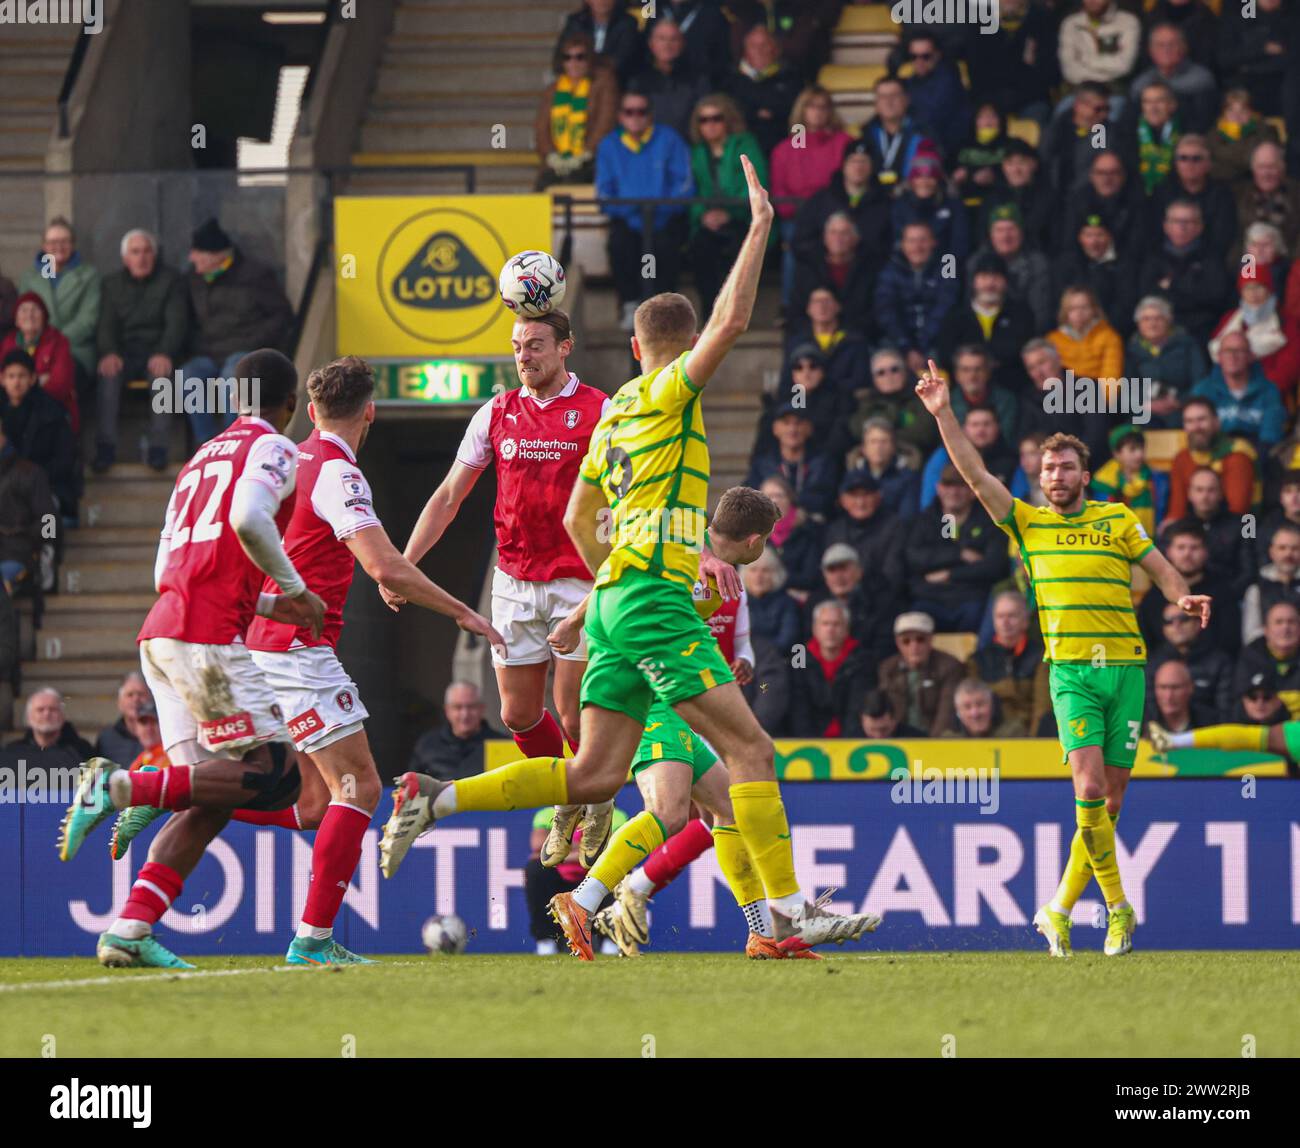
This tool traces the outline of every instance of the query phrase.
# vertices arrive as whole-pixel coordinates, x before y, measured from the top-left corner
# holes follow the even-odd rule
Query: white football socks
[[[608,894],[609,890],[599,881],[587,875],[573,892],[573,900],[589,914],[593,913],[597,910]]]
[[[650,896],[654,890],[654,883],[646,874],[644,868],[638,868],[625,879],[629,887],[633,892],[643,896]]]

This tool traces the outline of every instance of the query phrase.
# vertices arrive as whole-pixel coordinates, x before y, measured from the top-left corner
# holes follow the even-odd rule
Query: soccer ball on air
[[[468,932],[464,921],[456,915],[432,916],[423,925],[421,934],[423,944],[430,954],[458,955],[464,952],[468,941]]]
[[[546,251],[535,251],[520,252],[507,261],[499,274],[499,292],[503,304],[517,315],[535,318],[549,313],[563,301],[566,291],[566,279],[563,265]]]

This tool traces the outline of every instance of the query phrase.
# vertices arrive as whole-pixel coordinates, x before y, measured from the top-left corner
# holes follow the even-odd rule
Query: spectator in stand
[[[92,745],[79,736],[73,724],[67,719],[62,694],[52,687],[42,687],[31,693],[27,699],[25,709],[26,731],[22,737],[8,743],[6,749],[22,751],[32,765],[48,768],[74,768],[94,754]]]
[[[1043,662],[1044,646],[1036,625],[1032,626],[1026,599],[1019,591],[1007,590],[996,595],[992,602],[993,638],[974,652],[966,663],[968,677],[984,683],[997,698],[1003,715],[1018,727],[1018,737],[1036,728],[1043,712],[1049,707],[1047,664]]]
[[[786,573],[785,583],[791,596],[801,603],[820,582],[820,569],[822,525],[797,503],[793,486],[783,477],[774,474],[762,482],[759,489],[777,505],[781,515],[770,536],[770,546],[782,563]]]
[[[1009,489],[1013,497],[1029,503],[1033,506],[1046,506],[1047,501],[1039,480],[1042,460],[1042,445],[1047,436],[1044,432],[1035,430],[1019,436],[1018,449],[1020,462],[1013,476]]]
[[[0,359],[16,348],[30,355],[35,365],[37,384],[66,411],[75,437],[80,431],[79,407],[76,388],[75,367],[69,343],[63,334],[49,324],[49,314],[44,300],[34,292],[25,292],[19,298],[15,310],[15,329],[0,342]]]
[[[954,157],[959,146],[969,132],[971,113],[967,94],[955,64],[946,60],[940,43],[929,30],[911,34],[905,46],[907,58],[911,65],[911,75],[906,82],[909,105],[919,122],[925,125],[942,148],[945,156]]]
[[[1222,316],[1213,332],[1208,348],[1211,359],[1217,360],[1222,337],[1229,332],[1244,332],[1252,355],[1268,378],[1278,389],[1288,408],[1294,406],[1294,390],[1300,375],[1300,319],[1284,319],[1280,311],[1271,272],[1268,267],[1244,265],[1236,281],[1240,304]]]
[[[1152,427],[1167,428],[1179,426],[1182,418],[1182,407],[1195,384],[1208,371],[1208,362],[1200,344],[1174,323],[1173,308],[1165,298],[1151,294],[1140,300],[1132,315],[1137,328],[1128,339],[1125,350],[1125,376],[1131,379],[1149,379],[1151,383],[1150,419]]]
[[[825,221],[821,249],[812,257],[803,252],[798,256],[792,302],[796,313],[806,311],[808,299],[816,288],[827,286],[832,288],[842,309],[842,320],[846,327],[863,336],[871,327],[871,306],[875,284],[875,261],[862,244],[860,235],[848,212],[836,212]]]
[[[1075,435],[1088,446],[1092,458],[1104,458],[1107,453],[1107,438],[1110,421],[1109,416],[1101,412],[1072,412],[1065,409],[1061,398],[1065,369],[1057,348],[1045,338],[1036,338],[1027,343],[1022,350],[1022,361],[1031,380],[1034,395],[1021,404],[1019,437],[1037,431],[1046,436],[1057,431]]]
[[[873,683],[872,666],[866,651],[850,633],[849,612],[838,600],[828,599],[818,604],[812,613],[811,637],[807,644],[807,664],[792,674],[791,734],[800,737],[830,738],[851,736],[863,694]]]
[[[1212,157],[1210,174],[1213,179],[1230,186],[1249,178],[1251,153],[1255,145],[1262,141],[1279,142],[1276,130],[1261,117],[1252,104],[1249,90],[1241,87],[1227,89],[1224,93],[1219,117],[1213,129],[1207,136],[1207,144]]]
[[[873,158],[864,141],[856,141],[846,149],[839,172],[833,176],[828,186],[815,194],[800,207],[796,216],[793,243],[795,257],[817,257],[822,249],[824,225],[833,214],[846,213],[857,227],[864,251],[877,261],[887,258],[893,247],[893,236],[890,198],[872,178]]]
[[[1188,486],[1188,516],[1180,522],[1197,524],[1205,535],[1208,554],[1206,568],[1209,574],[1231,586],[1231,601],[1239,603],[1247,586],[1255,579],[1257,570],[1253,539],[1245,538],[1242,517],[1232,514],[1224,502],[1221,480],[1216,472],[1206,466],[1193,474]]]
[[[1242,604],[1242,641],[1249,644],[1263,633],[1265,616],[1274,602],[1285,601],[1300,606],[1300,527],[1285,522],[1274,530],[1268,545],[1268,561],[1260,567],[1257,580],[1246,589]]]
[[[1282,473],[1278,486],[1278,504],[1264,519],[1259,529],[1259,535],[1256,541],[1256,553],[1261,565],[1267,560],[1270,545],[1274,533],[1283,526],[1292,526],[1300,528],[1300,470],[1287,470]]]
[[[1275,691],[1285,704],[1291,720],[1300,719],[1300,610],[1290,601],[1278,601],[1266,611],[1264,634],[1242,648],[1237,662],[1233,692],[1239,697],[1256,688],[1255,675],[1262,675],[1261,682],[1276,682]]]
[[[903,81],[894,76],[884,76],[873,85],[875,100],[875,116],[862,130],[862,139],[868,148],[878,184],[890,192],[900,183],[916,155],[923,150],[933,152],[936,144],[927,137],[925,126],[916,124],[909,113],[909,100]]]
[[[1089,161],[1086,181],[1074,190],[1066,208],[1058,246],[1064,249],[1075,239],[1085,221],[1095,216],[1100,218],[1112,237],[1119,252],[1131,261],[1139,258],[1148,245],[1146,231],[1150,225],[1147,202],[1138,183],[1128,178],[1128,171],[1121,155],[1113,150],[1099,152]]]
[[[1231,187],[1210,176],[1210,151],[1204,135],[1187,134],[1180,139],[1173,153],[1174,169],[1170,177],[1163,181],[1152,197],[1149,210],[1150,229],[1153,233],[1163,219],[1170,204],[1179,199],[1193,201],[1200,207],[1204,228],[1204,242],[1208,250],[1215,252],[1230,252],[1237,239],[1237,219],[1236,206]]]
[[[691,163],[697,195],[705,199],[719,197],[746,200],[748,192],[740,157],[747,156],[754,166],[760,182],[766,186],[769,182],[766,158],[753,135],[744,129],[744,119],[731,97],[715,93],[701,100],[694,110],[691,128]],[[701,302],[701,323],[706,322],[725,276],[734,262],[750,223],[748,204],[744,203],[732,206],[692,205],[691,210],[691,235],[689,250],[692,271]]]
[[[883,508],[898,519],[905,520],[915,515],[919,508],[920,474],[907,466],[898,451],[897,436],[892,423],[884,417],[873,417],[865,420],[862,428],[860,445],[849,455],[848,466],[851,472],[860,471],[870,476],[876,483],[880,491]]]
[[[1126,424],[1112,428],[1108,439],[1112,457],[1092,470],[1090,495],[1094,500],[1123,504],[1132,510],[1149,537],[1154,537],[1157,523],[1164,520],[1168,495],[1168,481],[1165,475],[1153,472],[1146,462],[1146,441],[1140,427]]]
[[[0,428],[17,455],[39,466],[44,472],[65,524],[76,525],[80,483],[76,443],[67,414],[63,407],[36,384],[35,363],[26,352],[15,349],[0,357],[0,387],[3,391],[3,399],[0,403]]]
[[[999,739],[1026,736],[1026,729],[1019,720],[1004,714],[998,698],[985,682],[965,677],[954,690],[954,714],[952,727],[940,735],[949,738],[992,738]]]
[[[583,34],[590,38],[597,54],[613,67],[620,85],[625,85],[640,65],[643,57],[643,45],[638,24],[619,0],[585,0],[585,6],[567,17],[558,41],[562,44],[570,35]]]
[[[898,251],[882,270],[876,285],[875,298],[876,321],[885,340],[904,352],[907,366],[918,377],[927,370],[927,362],[937,354],[938,338],[944,319],[959,299],[958,280],[943,275],[943,256],[938,250],[932,230],[926,223],[907,224],[903,230]]]
[[[792,672],[790,647],[779,648],[757,635],[752,635],[751,640],[755,658],[752,678],[742,686],[742,693],[762,728],[772,736],[780,736],[784,731],[790,704],[790,679]]]
[[[1136,267],[1132,260],[1120,255],[1104,217],[1094,214],[1084,218],[1069,246],[1057,259],[1053,269],[1053,298],[1059,298],[1069,287],[1078,286],[1091,290],[1098,300],[1109,323],[1122,335],[1131,332],[1133,308],[1136,297]]]
[[[283,348],[294,314],[273,267],[244,254],[214,218],[210,218],[192,234],[188,286],[193,322],[191,345],[192,356],[182,367],[186,388],[211,378],[232,379],[240,359],[255,348]],[[196,443],[206,442],[236,419],[235,402],[229,401],[227,412],[203,410],[188,416]]]
[[[951,361],[958,348],[964,345],[983,347],[989,357],[993,384],[1014,394],[1027,390],[1027,382],[1020,359],[1020,349],[1034,333],[1034,316],[1026,304],[1010,299],[1008,274],[1005,262],[993,252],[983,252],[972,260],[969,269],[969,293],[963,301],[947,313],[940,334],[939,349],[942,360]]]
[[[908,169],[906,183],[892,203],[892,224],[895,237],[901,237],[904,227],[917,222],[928,224],[940,252],[963,262],[969,252],[970,242],[965,204],[948,190],[942,165],[937,156],[922,153],[915,157]]]
[[[1151,26],[1147,38],[1147,47],[1152,66],[1139,74],[1133,81],[1130,91],[1131,100],[1139,101],[1146,90],[1154,84],[1164,83],[1178,100],[1180,125],[1185,130],[1199,133],[1208,129],[1213,122],[1218,106],[1218,94],[1214,74],[1206,67],[1190,59],[1187,39],[1177,25],[1170,23],[1156,23]]]
[[[912,609],[926,613],[943,631],[974,631],[979,628],[992,586],[1006,575],[1009,567],[1006,542],[954,467],[949,464],[940,475],[936,503],[922,510],[908,525],[904,557],[906,582],[912,589]]]
[[[804,75],[815,75],[830,58],[831,44],[845,0],[724,0],[724,7],[732,20],[733,44],[737,53],[747,30],[755,24],[765,24],[777,36],[785,59]]]
[[[859,717],[862,736],[869,740],[879,741],[921,739],[929,737],[928,731],[916,728],[900,721],[889,696],[884,690],[877,688],[867,692],[862,701]]]
[[[656,25],[669,22],[680,29],[685,39],[684,57],[693,73],[706,78],[711,89],[724,83],[734,58],[728,15],[721,7],[704,0],[658,0],[658,4],[638,6],[656,13],[647,23],[646,34],[651,36]]]
[[[35,292],[45,302],[49,324],[61,332],[68,341],[80,376],[88,380],[93,378],[95,362],[95,335],[100,310],[101,288],[100,276],[94,267],[84,261],[76,246],[76,236],[71,224],[61,216],[50,221],[44,233],[42,250],[31,267],[20,276],[19,292]]]
[[[1268,447],[1282,439],[1286,413],[1278,390],[1268,379],[1259,363],[1255,362],[1246,333],[1237,329],[1221,336],[1218,347],[1218,360],[1208,376],[1195,385],[1192,395],[1209,399],[1216,408],[1224,431],[1231,435],[1241,435],[1258,446]]]
[[[773,413],[772,434],[776,441],[776,449],[759,455],[753,461],[746,484],[757,489],[769,476],[783,477],[792,487],[799,505],[815,516],[823,516],[830,512],[838,479],[838,458],[809,448],[814,423],[805,408],[788,402],[781,404]]]
[[[1256,268],[1267,268],[1279,296],[1284,318],[1288,320],[1300,318],[1300,266],[1291,260],[1280,231],[1272,224],[1257,222],[1250,225],[1244,233],[1244,248],[1242,266],[1246,265],[1245,256],[1251,256]]]
[[[1111,100],[1105,85],[1088,81],[1079,88],[1070,99],[1070,110],[1055,115],[1044,132],[1040,145],[1043,173],[1055,197],[1064,197],[1073,193],[1084,179],[1098,153],[1120,150],[1123,135],[1116,117],[1110,113]]]
[[[594,157],[596,146],[615,126],[619,96],[618,83],[613,66],[597,58],[590,35],[580,32],[573,32],[561,37],[552,67],[557,77],[544,91],[538,106],[534,133],[540,164],[536,187],[539,191],[557,183],[584,184],[593,182],[595,174]]]
[[[1017,400],[1010,391],[993,384],[992,358],[981,342],[957,346],[952,355],[953,380],[956,384],[951,401],[953,411],[959,422],[964,422],[968,411],[976,407],[988,407],[994,411],[1002,437],[1008,443],[1015,437],[1019,412]]]
[[[885,507],[880,484],[865,467],[849,472],[841,482],[838,499],[839,514],[826,529],[823,540],[828,552],[837,545],[847,544],[856,554],[860,570],[871,572],[873,593],[887,600],[900,595],[902,588],[902,551],[898,517]]]
[[[860,434],[867,421],[874,418],[885,419],[894,428],[899,451],[908,466],[918,471],[939,443],[937,426],[917,397],[909,375],[909,369],[900,352],[892,349],[883,349],[875,353],[871,358],[872,387],[860,400],[857,410],[850,421],[850,430]]]
[[[1171,465],[1169,519],[1173,521],[1186,517],[1188,510],[1187,494],[1192,476],[1199,469],[1207,467],[1219,475],[1225,502],[1231,513],[1238,516],[1246,514],[1254,501],[1256,452],[1249,441],[1224,433],[1215,405],[1208,398],[1191,397],[1182,408],[1182,425],[1186,435],[1186,446],[1175,455]]]
[[[825,285],[813,289],[808,296],[802,321],[792,325],[786,344],[787,362],[793,362],[793,355],[798,348],[812,342],[824,357],[828,383],[838,392],[851,400],[870,385],[869,346],[864,336],[847,328],[843,321],[843,308],[834,291]]]
[[[990,102],[977,104],[973,121],[973,133],[964,140],[956,155],[952,178],[954,189],[965,206],[968,218],[974,218],[983,204],[985,196],[997,187],[1001,176],[1001,164],[1009,138],[1005,118],[999,106]]]
[[[1234,672],[1234,661],[1227,653],[1214,645],[1210,637],[1201,632],[1198,619],[1179,610],[1176,604],[1165,602],[1162,611],[1162,642],[1152,648],[1148,662],[1148,694],[1154,693],[1150,679],[1166,660],[1175,659],[1185,664],[1191,675],[1193,687],[1192,702],[1196,706],[1226,718],[1233,706],[1232,684]]]
[[[967,436],[977,448],[988,471],[1006,485],[1012,481],[1018,462],[1015,451],[1000,430],[996,412],[991,406],[969,406],[961,421]],[[945,446],[940,446],[928,459],[922,472],[920,490],[920,505],[923,510],[931,506],[937,496],[942,474],[951,468],[951,461]]]
[[[1134,138],[1125,141],[1127,149],[1136,154],[1138,182],[1143,192],[1148,196],[1153,195],[1169,177],[1174,167],[1174,153],[1179,139],[1186,130],[1178,113],[1178,100],[1172,89],[1164,81],[1158,80],[1147,85],[1140,94],[1136,123],[1125,128],[1133,133]]]
[[[1056,347],[1063,365],[1078,378],[1102,381],[1121,378],[1123,374],[1123,343],[1118,333],[1107,321],[1095,294],[1089,288],[1073,287],[1062,292],[1057,316],[1058,326],[1045,337]]]
[[[1145,22],[1148,31],[1157,24],[1172,24],[1181,30],[1187,42],[1191,59],[1212,70],[1216,65],[1217,43],[1219,32],[1219,22],[1216,13],[1202,0],[1155,0],[1154,4],[1146,4]]]
[[[596,188],[598,198],[680,198],[694,195],[690,153],[683,138],[669,126],[655,124],[648,96],[634,92],[624,93],[620,105],[620,131],[611,132],[597,147]],[[664,204],[653,210],[653,230],[648,249],[642,235],[642,211],[634,205],[608,205],[603,209],[609,220],[607,242],[610,265],[621,310],[621,329],[631,333],[637,305],[652,293],[675,290],[687,228],[687,218],[683,208]],[[655,256],[657,277],[648,280],[640,273],[645,255]]]
[[[1016,208],[1022,221],[1025,245],[1035,250],[1046,250],[1051,243],[1051,229],[1058,207],[1046,179],[1039,179],[1039,155],[1026,141],[1009,136],[1004,147],[998,182],[986,193],[979,208],[977,234],[987,236],[993,211],[1007,204]]]
[[[1216,723],[1218,719],[1217,711],[1204,709],[1195,699],[1195,684],[1189,668],[1183,661],[1171,658],[1162,662],[1152,676],[1152,688],[1150,692],[1149,713],[1154,720],[1170,732],[1182,732]]]
[[[1212,614],[1209,626],[1204,632],[1207,642],[1227,652],[1235,652],[1240,646],[1240,615],[1230,604],[1240,600],[1240,591],[1234,592],[1228,581],[1208,569],[1210,551],[1207,542],[1210,534],[1198,520],[1186,519],[1173,524],[1161,536],[1161,546],[1170,562],[1188,582],[1193,593],[1210,595],[1227,608]],[[1165,599],[1159,592],[1152,590],[1143,597],[1137,609],[1139,627],[1150,649],[1161,640]]]
[[[803,408],[812,423],[812,439],[818,442],[821,452],[832,458],[844,452],[849,443],[848,420],[853,401],[846,393],[836,390],[826,377],[826,361],[821,351],[814,344],[802,344],[793,350],[786,370],[791,383],[784,392],[778,391],[775,396],[764,395],[764,412],[759,424],[755,454],[767,453],[777,447],[771,430],[774,409],[786,403]]]
[[[730,78],[729,90],[744,112],[748,124],[766,155],[770,154],[785,136],[792,109],[803,83],[800,73],[782,61],[780,44],[765,24],[757,24],[744,33],[741,58],[736,71]]]
[[[159,261],[156,237],[147,231],[137,228],[124,234],[121,244],[122,268],[103,279],[101,312],[97,332],[97,388],[96,453],[91,467],[97,475],[106,472],[116,461],[121,394],[128,381],[139,378],[169,380],[185,349],[189,317],[184,285],[179,274]],[[166,466],[172,418],[167,412],[154,410],[151,402],[147,460],[152,469],[161,470]]]
[[[1163,244],[1146,256],[1139,278],[1139,289],[1142,294],[1161,294],[1171,301],[1177,323],[1200,341],[1206,341],[1229,296],[1229,289],[1222,252],[1209,249],[1204,240],[1203,218],[1199,205],[1193,200],[1177,199],[1167,205],[1163,221]]]
[[[0,339],[4,339],[13,329],[14,323],[14,313],[17,301],[18,291],[12,280],[0,273]]]
[[[454,681],[444,690],[443,703],[445,723],[422,734],[416,741],[408,767],[409,771],[423,773],[440,780],[453,780],[481,773],[484,768],[484,743],[493,734],[484,716],[485,709],[479,687],[468,681]]]
[[[991,102],[1044,124],[1050,112],[1051,89],[1060,81],[1057,60],[1057,39],[1054,16],[1046,7],[1028,0],[1001,0],[998,25],[991,33],[970,36],[966,53],[973,100]]]
[[[1124,82],[1134,71],[1141,45],[1141,24],[1136,16],[1124,10],[1113,0],[1080,0],[1079,10],[1064,18],[1060,24],[1058,48],[1062,77],[1070,88],[1076,89],[1085,84],[1099,84],[1110,93],[1119,94],[1124,90]]]
[[[30,584],[38,578],[40,553],[46,534],[45,527],[56,510],[47,476],[40,466],[22,457],[10,441],[0,419],[0,579],[4,584],[6,596],[10,596],[25,583]],[[9,679],[0,671],[0,681]]]
[[[1004,204],[993,211],[990,216],[987,252],[997,255],[1007,268],[1009,298],[1026,305],[1032,313],[1036,330],[1045,330],[1051,323],[1050,268],[1047,258],[1042,252],[1031,250],[1025,246],[1023,225],[1017,208],[1012,204]]]
[[[1256,143],[1250,154],[1250,179],[1236,184],[1236,197],[1238,232],[1243,233],[1252,223],[1261,221],[1273,224],[1281,232],[1287,249],[1294,251],[1300,238],[1300,182],[1287,176],[1284,150],[1277,142],[1264,139]]]
[[[1237,694],[1230,721],[1274,727],[1293,719],[1287,703],[1279,696],[1278,674],[1272,671],[1261,669],[1250,675],[1241,682],[1242,689]]]
[[[1280,115],[1283,109],[1282,88],[1288,70],[1295,67],[1294,57],[1289,54],[1295,47],[1294,10],[1288,11],[1284,0],[1257,0],[1248,8],[1238,5],[1225,5],[1221,20],[1218,57],[1218,66],[1228,84],[1247,89],[1255,106],[1265,115]]]
[[[817,606],[830,599],[838,602],[847,613],[850,635],[857,641],[873,667],[893,650],[888,631],[898,608],[890,593],[870,591],[863,583],[864,572],[855,547],[843,542],[828,546],[821,558],[821,573],[825,589],[812,592],[805,606],[805,615],[811,623],[815,620]]]
[[[768,546],[755,561],[744,566],[741,573],[749,608],[751,634],[755,641],[763,640],[787,657],[799,638],[802,626],[798,603],[784,590],[787,577],[786,569],[773,547]]]
[[[964,676],[962,664],[954,657],[933,648],[934,620],[926,613],[910,612],[899,615],[894,624],[895,643],[899,653],[885,660],[879,667],[879,685],[888,697],[893,711],[909,726],[926,731],[926,736],[937,737],[950,728],[953,715],[953,697],[957,686]]]
[[[815,85],[804,88],[796,100],[791,113],[788,135],[774,149],[771,156],[771,189],[773,197],[807,200],[827,189],[840,172],[846,151],[855,141],[845,130],[830,94],[825,88]],[[788,311],[794,282],[796,217],[800,205],[793,202],[778,202],[775,206],[783,245],[782,304]],[[869,167],[866,183],[870,184]]]
[[[702,99],[709,95],[710,85],[707,76],[695,71],[685,56],[685,39],[679,27],[671,22],[659,21],[652,26],[647,39],[648,59],[628,82],[625,95],[635,93],[649,100],[654,124],[661,128],[670,128],[681,137],[686,138],[691,131],[693,113]]]
[[[94,753],[123,765],[129,765],[147,746],[142,743],[138,729],[140,712],[145,705],[152,706],[154,700],[140,671],[132,670],[124,676],[117,692],[118,719],[113,725],[101,731],[95,742]],[[156,709],[153,722],[157,720]]]

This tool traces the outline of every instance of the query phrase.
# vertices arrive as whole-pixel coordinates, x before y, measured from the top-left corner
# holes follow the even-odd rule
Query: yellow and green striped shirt
[[[1010,512],[998,525],[1018,543],[1038,610],[1048,661],[1061,663],[1142,664],[1146,659],[1146,648],[1139,629],[1131,595],[1131,570],[1154,546],[1132,509],[1121,504],[1087,501],[1079,511],[1066,516],[1050,506],[1035,507],[1015,498]]]
[[[646,571],[691,588],[696,581],[705,528],[710,464],[699,391],[685,374],[686,352],[672,363],[622,385],[595,430],[580,469],[580,478],[603,489],[613,513],[608,528],[612,551],[595,576],[596,587],[616,582],[628,568]]]

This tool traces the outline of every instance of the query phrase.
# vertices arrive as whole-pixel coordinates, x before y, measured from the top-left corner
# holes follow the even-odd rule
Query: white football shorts
[[[543,582],[532,582],[515,579],[498,568],[494,571],[492,589],[492,623],[505,639],[507,656],[503,661],[493,652],[494,664],[507,666],[535,664],[548,661],[553,657],[563,660],[587,661],[585,632],[572,654],[556,654],[546,641],[551,631],[575,609],[592,588],[592,583],[580,578],[564,578]]]
[[[289,736],[298,751],[308,753],[322,749],[360,730],[369,714],[360,699],[357,687],[342,666],[334,649],[328,646],[315,646],[280,652],[252,651],[251,655],[285,712]]]

